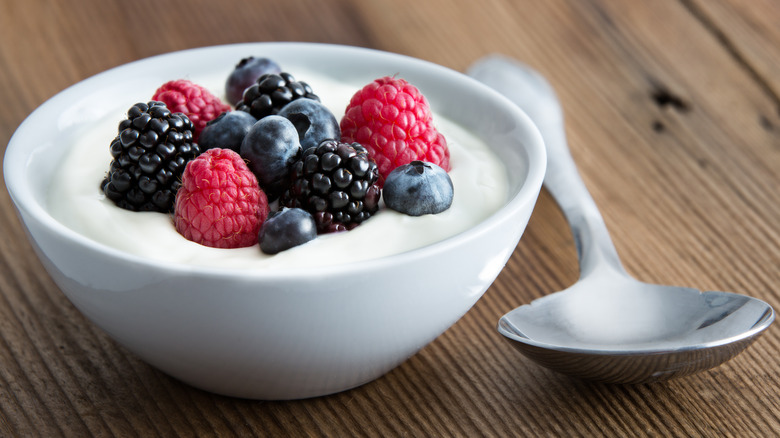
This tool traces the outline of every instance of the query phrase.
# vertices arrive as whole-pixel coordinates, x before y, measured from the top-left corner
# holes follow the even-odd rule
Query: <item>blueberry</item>
[[[208,122],[202,131],[198,143],[202,151],[213,148],[217,148],[230,149],[239,153],[241,144],[244,138],[256,121],[250,114],[242,111],[231,111],[223,113],[216,118]]]
[[[290,120],[295,126],[298,132],[302,148],[305,150],[311,147],[315,147],[325,140],[339,140],[341,136],[338,121],[329,109],[316,100],[305,98],[294,100],[282,108],[278,114]]]
[[[242,100],[244,90],[254,84],[259,77],[264,74],[269,73],[277,74],[281,73],[281,67],[274,61],[267,58],[256,58],[251,56],[241,60],[230,74],[226,82],[225,89],[226,96],[229,103],[235,106]]]
[[[292,122],[283,117],[274,115],[265,117],[254,124],[244,138],[240,147],[240,155],[248,161],[248,165],[257,178],[260,186],[264,190],[270,201],[275,200],[285,187],[291,166],[300,155],[302,151],[297,132]]]
[[[262,251],[267,254],[275,254],[310,241],[317,237],[317,233],[315,221],[311,214],[304,210],[299,208],[283,208],[283,209],[270,215],[262,225],[259,232],[258,239]]]
[[[405,214],[413,216],[419,216],[427,214],[436,214],[446,210],[450,207],[453,199],[453,186],[449,175],[440,167],[431,163],[419,161],[412,161],[411,163],[397,167],[386,178],[383,189],[383,198],[387,207]]]

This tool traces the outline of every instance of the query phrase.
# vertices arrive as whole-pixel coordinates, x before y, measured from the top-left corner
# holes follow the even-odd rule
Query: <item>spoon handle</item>
[[[580,278],[583,278],[600,267],[609,267],[620,272],[624,271],[618,255],[601,214],[579,173],[567,145],[562,117],[556,122],[551,114],[548,120],[540,120],[537,125],[545,142],[548,153],[548,163],[544,181],[544,185],[557,202],[570,225],[580,264]]]
[[[489,56],[479,61],[470,68],[469,75],[500,92],[524,111],[538,127],[546,146],[548,161],[544,184],[559,205],[571,228],[580,264],[580,279],[599,269],[609,268],[620,273],[625,273],[602,217],[579,172],[567,146],[562,110],[552,87],[541,75],[529,67],[511,59],[500,56]]]

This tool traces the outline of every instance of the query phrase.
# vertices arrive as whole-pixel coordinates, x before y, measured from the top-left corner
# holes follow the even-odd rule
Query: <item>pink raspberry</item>
[[[430,162],[441,167],[446,171],[450,170],[450,155],[445,138],[434,128],[432,113],[426,99],[418,89],[404,80],[390,77],[384,77],[375,80],[354,94],[340,123],[343,142],[357,142],[364,146],[378,165],[381,185],[390,172],[397,167],[416,160]]]
[[[188,116],[194,125],[193,140],[197,143],[200,133],[209,121],[214,119],[223,112],[230,111],[231,107],[223,102],[204,87],[185,79],[168,81],[155,91],[152,100],[160,101],[166,104],[169,110],[174,113],[181,112]]]
[[[270,213],[266,194],[260,189],[257,179],[237,152],[227,149],[213,148],[206,151],[188,163],[182,176],[182,184],[176,195],[174,221],[177,231],[187,239],[206,246],[221,248],[234,248],[252,246],[258,242],[258,234],[260,227]]]

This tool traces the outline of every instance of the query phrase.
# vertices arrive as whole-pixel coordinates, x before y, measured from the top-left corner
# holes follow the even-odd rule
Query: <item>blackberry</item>
[[[307,98],[320,102],[319,98],[306,82],[298,81],[289,73],[283,72],[279,74],[268,73],[261,75],[254,84],[247,88],[244,92],[242,101],[237,104],[236,109],[242,111],[248,112],[258,120],[269,115],[275,115],[287,104],[294,100],[301,98]]]
[[[378,183],[379,173],[376,163],[368,157],[368,152],[359,143],[344,143],[334,140],[326,140],[316,147],[308,148],[292,166],[290,184],[280,199],[280,205],[292,208],[301,208],[311,213],[315,220],[319,234],[350,230],[366,220],[377,211],[381,192]]]
[[[181,113],[172,113],[164,103],[156,101],[134,104],[127,112],[127,118],[119,123],[117,137],[111,142],[110,151],[113,158],[108,172],[101,184],[101,188],[107,197],[120,207],[131,211],[149,211],[172,212],[176,193],[181,183],[181,175],[187,163],[200,153],[199,147],[192,141],[193,131],[193,124],[187,116]]]

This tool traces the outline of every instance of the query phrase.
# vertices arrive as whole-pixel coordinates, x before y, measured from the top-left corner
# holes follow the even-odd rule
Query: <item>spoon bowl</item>
[[[565,374],[589,380],[616,383],[641,383],[670,379],[712,368],[732,358],[752,343],[774,321],[774,311],[766,302],[740,294],[713,291],[703,292],[690,288],[642,283],[630,277],[623,268],[600,213],[579,175],[566,143],[561,108],[553,89],[541,75],[523,64],[501,56],[490,56],[477,62],[468,72],[473,77],[502,93],[527,113],[540,130],[548,152],[548,166],[544,184],[559,204],[571,227],[580,262],[580,278],[573,286],[512,310],[500,319],[497,330],[520,352],[542,365]]]
[[[774,315],[771,307],[762,302],[743,295],[715,291],[701,292],[695,289],[642,283],[624,276],[617,276],[611,279],[590,277],[563,291],[547,296],[507,313],[499,320],[498,331],[525,355],[550,368],[582,379],[618,383],[642,383],[679,377],[714,367],[733,357],[753,342],[772,321]]]

